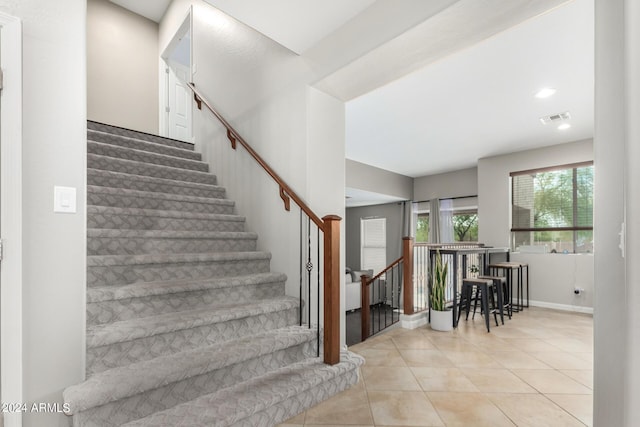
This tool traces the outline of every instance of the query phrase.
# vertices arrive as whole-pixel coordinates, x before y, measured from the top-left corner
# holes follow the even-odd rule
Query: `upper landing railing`
[[[193,91],[197,107],[201,110],[203,105],[215,116],[226,129],[227,136],[234,151],[239,143],[273,180],[279,186],[279,195],[283,202],[285,210],[290,211],[292,201],[299,207],[301,211],[308,219],[306,229],[308,235],[300,237],[309,243],[305,253],[300,255],[303,262],[301,270],[306,270],[308,288],[307,301],[301,302],[300,323],[303,324],[303,305],[308,312],[308,323],[311,328],[311,307],[312,291],[311,284],[312,276],[311,271],[316,267],[318,282],[317,293],[315,297],[318,305],[316,312],[318,325],[320,309],[320,277],[321,249],[319,232],[323,233],[322,257],[324,285],[324,333],[323,338],[324,362],[332,365],[338,363],[340,358],[340,216],[330,215],[320,218],[240,135],[206,99],[193,83],[188,83],[189,88]],[[316,226],[318,231],[317,244],[317,265],[313,266],[312,257],[310,222]],[[300,297],[302,301],[304,288],[301,275]],[[320,341],[318,336],[318,350],[320,347]]]

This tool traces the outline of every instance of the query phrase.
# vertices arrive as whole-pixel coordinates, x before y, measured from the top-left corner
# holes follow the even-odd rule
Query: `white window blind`
[[[558,252],[573,252],[577,253],[593,251],[593,197],[594,169],[591,162],[510,173],[511,174],[512,194],[512,244],[514,249],[520,246],[545,245],[550,250]]]
[[[361,219],[361,268],[364,270],[372,269],[375,276],[377,274],[387,266],[386,259],[386,218]]]

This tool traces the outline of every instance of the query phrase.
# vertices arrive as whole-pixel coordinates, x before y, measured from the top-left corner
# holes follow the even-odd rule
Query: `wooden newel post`
[[[324,226],[324,363],[334,365],[340,362],[340,224],[341,218],[334,215],[323,216]]]
[[[362,275],[361,278],[361,341],[364,341],[368,338],[370,329],[370,296],[368,283],[371,278],[367,275]]]
[[[414,297],[413,292],[414,288],[413,283],[413,244],[414,242],[412,237],[403,237],[403,296],[404,294],[403,304],[404,314],[409,315],[414,314]]]

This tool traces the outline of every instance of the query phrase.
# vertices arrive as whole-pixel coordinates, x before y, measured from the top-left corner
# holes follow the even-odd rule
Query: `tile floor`
[[[365,357],[367,363],[362,367],[360,382],[352,388],[285,422],[281,427],[340,426],[470,426],[551,426],[592,426],[593,354],[593,316],[531,307],[498,327],[493,326],[488,334],[482,318],[477,314],[475,321],[462,322],[457,330],[447,333],[433,331],[427,326],[412,330],[394,329],[351,347],[353,351]]]

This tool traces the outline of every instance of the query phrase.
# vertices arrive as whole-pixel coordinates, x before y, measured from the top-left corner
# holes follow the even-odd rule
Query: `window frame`
[[[533,169],[510,172],[509,176],[511,181],[511,201],[510,206],[511,226],[510,233],[525,232],[538,232],[573,231],[573,253],[576,253],[577,239],[577,232],[582,231],[589,231],[593,232],[593,225],[589,226],[576,226],[578,217],[577,212],[578,208],[577,197],[577,169],[585,167],[594,166],[594,161],[580,162]],[[513,227],[513,212],[515,188],[515,181],[513,178],[518,176],[529,175],[546,172],[560,171],[563,170],[572,170],[572,191],[573,195],[572,200],[572,208],[573,212],[572,219],[573,226],[569,227]]]
[[[372,269],[374,272],[374,276],[387,267],[387,217],[368,217],[366,218],[361,218],[360,250],[361,265],[361,269]],[[367,240],[366,225],[368,223],[374,223],[378,221],[381,225],[381,231],[380,238],[382,242],[381,244],[367,244],[368,238]],[[377,268],[375,265],[371,268],[371,260],[367,259],[367,249],[382,253],[383,263]]]

